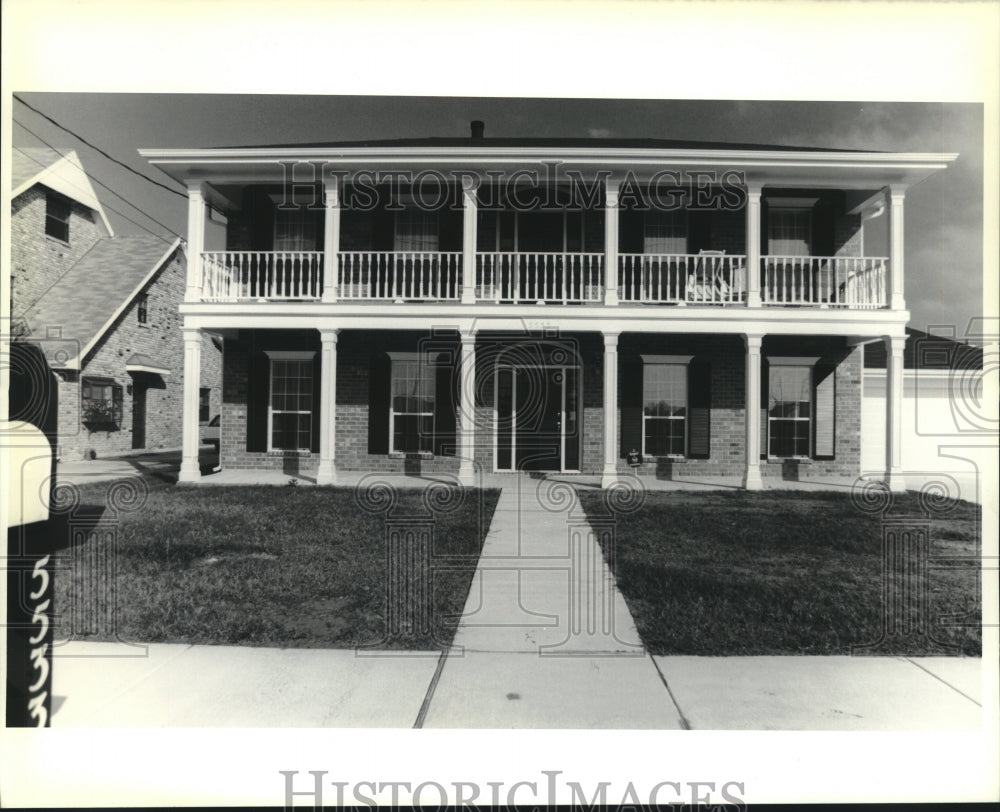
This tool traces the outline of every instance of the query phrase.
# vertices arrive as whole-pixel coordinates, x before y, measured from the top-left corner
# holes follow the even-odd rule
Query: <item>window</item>
[[[810,255],[811,231],[811,211],[803,208],[771,208],[768,217],[768,254],[779,256],[806,256]]]
[[[643,356],[643,456],[669,456],[684,457],[687,445],[688,391],[688,362],[691,357],[665,356]]]
[[[273,245],[274,251],[314,251],[318,249],[318,212],[301,203],[294,208],[287,209],[275,208],[275,228]]]
[[[812,366],[794,365],[775,365],[773,359],[769,367],[768,392],[768,456],[778,458],[809,458],[810,446],[812,415]]]
[[[210,419],[210,400],[211,388],[206,388],[202,387],[199,391],[199,422],[203,425],[208,423]]]
[[[143,293],[138,296],[137,303],[137,319],[139,324],[147,324],[148,320],[148,294]]]
[[[63,242],[69,243],[69,223],[71,207],[70,201],[61,195],[50,193],[46,197],[46,210],[45,233]]]
[[[413,209],[396,213],[395,225],[394,250],[419,252],[426,251],[437,251],[439,244],[438,219],[437,212]]]
[[[269,450],[306,451],[311,450],[313,400],[314,352],[289,352],[267,351],[270,361],[270,393],[268,423]]]
[[[683,254],[687,252],[687,225],[685,211],[667,211],[665,212],[647,212],[644,219],[644,254]]]
[[[82,422],[93,427],[119,428],[122,422],[123,408],[123,387],[112,379],[102,378],[84,377],[81,384],[81,400]]]
[[[434,412],[435,368],[426,357],[416,353],[390,353],[391,362],[389,430],[390,442],[389,453],[432,453],[434,436]]]

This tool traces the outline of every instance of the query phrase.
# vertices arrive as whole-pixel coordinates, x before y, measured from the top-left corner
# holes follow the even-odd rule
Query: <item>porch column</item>
[[[746,269],[747,307],[760,308],[762,303],[760,290],[761,248],[760,234],[761,230],[761,199],[762,185],[758,183],[747,183],[746,222]]]
[[[748,490],[758,490],[762,488],[760,465],[761,450],[760,445],[761,353],[762,336],[745,334],[744,339],[746,350],[745,389],[745,426],[746,468],[742,486]]]
[[[617,418],[618,404],[618,370],[617,351],[619,334],[614,332],[604,332],[604,390],[603,405],[604,427],[604,459],[601,483],[601,488],[609,488],[618,481],[617,466],[618,422]]]
[[[336,388],[337,347],[338,329],[324,329],[320,331],[321,345],[321,364],[319,434],[319,444],[320,454],[317,481],[317,485],[331,485],[336,483],[335,449]]]
[[[338,297],[340,229],[340,214],[339,183],[337,178],[324,179],[325,204],[324,219],[323,290],[322,295],[322,302],[336,302]]]
[[[904,355],[905,338],[885,337],[887,365],[886,370],[886,473],[885,483],[891,491],[902,492],[907,490],[901,462],[903,385]]]
[[[459,453],[460,457],[459,479],[462,485],[471,486],[475,483],[474,468],[475,436],[475,371],[476,365],[475,342],[475,331],[462,331],[461,336],[460,394],[458,406],[461,436]]]
[[[186,302],[200,301],[202,294],[202,253],[204,249],[205,221],[206,216],[205,187],[201,182],[188,183],[187,265],[187,274],[185,298]]]
[[[463,240],[461,304],[473,304],[475,300],[477,229],[478,203],[477,199],[478,179],[466,176],[462,177],[463,200]]]
[[[889,307],[894,310],[905,310],[904,291],[904,222],[903,213],[905,193],[905,187],[893,185],[887,189],[889,221]]]
[[[183,402],[182,409],[182,458],[178,482],[197,482],[200,478],[199,453],[200,439],[199,435],[200,375],[202,334],[199,329],[183,328],[184,356]]]
[[[605,195],[605,253],[604,257],[605,271],[605,291],[604,304],[610,306],[615,306],[619,304],[618,286],[618,254],[619,232],[619,181],[608,178],[606,182]]]

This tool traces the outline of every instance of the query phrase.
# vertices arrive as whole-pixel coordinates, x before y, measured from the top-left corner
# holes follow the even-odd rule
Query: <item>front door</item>
[[[577,367],[561,366],[500,366],[497,371],[496,383],[498,424],[497,431],[497,470],[558,471],[579,470],[579,448],[578,393],[579,375]]]
[[[132,449],[145,449],[146,441],[145,433],[146,421],[146,387],[136,382],[133,386],[132,413]]]

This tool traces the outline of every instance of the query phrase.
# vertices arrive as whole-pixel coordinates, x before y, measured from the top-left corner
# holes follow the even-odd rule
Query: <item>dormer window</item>
[[[71,206],[70,201],[61,195],[51,192],[46,195],[46,208],[45,231],[47,235],[66,243],[69,243],[69,222]]]

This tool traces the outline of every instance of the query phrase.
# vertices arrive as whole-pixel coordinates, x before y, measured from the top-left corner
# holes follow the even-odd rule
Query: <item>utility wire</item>
[[[179,234],[147,213],[142,209],[85,170],[85,173],[89,179],[120,199],[154,223],[175,237],[183,239]],[[42,143],[65,158],[65,153],[48,142],[35,132],[21,122],[15,119],[14,123],[19,126]],[[106,207],[120,216],[153,236],[162,238],[162,236],[152,231],[147,227],[131,218],[119,210],[107,204]],[[41,167],[45,169],[45,165],[31,157]]]
[[[73,136],[105,157],[141,178],[153,184],[187,200],[187,195],[169,187],[149,177],[110,155],[77,133],[64,126],[40,110],[25,101],[14,93],[12,97],[54,125]]]

